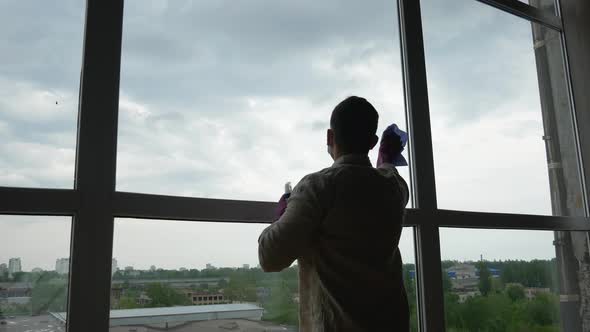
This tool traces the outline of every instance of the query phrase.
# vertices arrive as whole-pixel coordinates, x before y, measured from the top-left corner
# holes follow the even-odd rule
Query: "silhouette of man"
[[[402,229],[402,221],[409,194],[407,184],[398,173],[394,165],[399,165],[404,142],[399,136],[404,134],[395,125],[389,126],[382,137],[377,168],[372,167],[367,153],[379,142],[376,133],[379,114],[366,99],[354,96],[346,99],[336,106],[332,113],[327,134],[328,151],[334,160],[333,166],[304,177],[294,189],[287,201],[284,195],[280,203],[285,205],[279,219],[264,230],[259,238],[259,259],[261,267],[268,272],[280,271],[288,267],[297,259],[299,267],[300,331],[326,332],[333,331],[409,331],[409,312],[407,298],[402,279],[402,263],[398,245]]]

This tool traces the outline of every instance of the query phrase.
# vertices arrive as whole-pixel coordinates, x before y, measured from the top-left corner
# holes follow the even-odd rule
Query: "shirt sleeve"
[[[287,208],[281,217],[262,232],[258,240],[258,249],[260,265],[264,271],[271,272],[279,271],[290,266],[296,259],[305,255],[313,244],[314,237],[318,234],[319,226],[325,215],[327,208],[327,187],[319,174],[305,176],[294,189],[288,201]]]
[[[401,193],[403,208],[408,204],[410,196],[408,184],[399,173],[394,165],[390,163],[382,163],[377,169],[382,175],[394,181],[399,188]]]

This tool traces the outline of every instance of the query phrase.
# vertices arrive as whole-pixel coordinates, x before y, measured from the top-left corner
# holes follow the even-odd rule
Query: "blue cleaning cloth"
[[[382,139],[382,143],[380,147],[380,152],[382,148],[388,148],[387,143],[395,139],[401,141],[401,149],[397,155],[391,156],[392,159],[388,161],[395,166],[408,166],[407,160],[403,157],[402,152],[403,152],[408,140],[408,136],[406,132],[398,128],[397,124],[392,124],[386,128],[386,129],[383,133]],[[387,150],[382,152],[387,153]]]

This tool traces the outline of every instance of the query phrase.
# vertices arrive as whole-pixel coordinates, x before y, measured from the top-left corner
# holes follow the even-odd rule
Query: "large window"
[[[405,285],[409,294],[412,331],[577,331],[590,329],[589,273],[588,207],[581,160],[588,147],[580,146],[578,133],[590,130],[574,116],[565,41],[559,7],[555,1],[471,0],[404,0],[303,2],[249,1],[125,1],[89,1],[32,2],[4,1],[0,6],[0,153],[0,330],[89,332],[174,329],[180,331],[256,329],[297,331],[297,264],[279,273],[263,273],[257,265],[257,237],[272,220],[285,182],[297,183],[303,176],[333,163],[326,152],[325,133],[333,107],[348,95],[361,95],[373,103],[380,113],[379,133],[393,121],[409,132],[408,167],[400,169],[413,193],[400,245]],[[375,164],[376,150],[369,154]]]
[[[442,5],[436,1],[422,0],[425,54],[432,125],[432,139],[438,208],[455,210],[535,215],[584,216],[583,194],[575,138],[575,130],[559,33],[552,28],[520,18],[475,1],[452,1]],[[491,228],[513,225],[520,229],[516,215],[484,215],[472,214],[465,226],[485,226],[482,230],[441,229],[441,258],[446,327],[448,331],[574,330],[580,326],[577,292],[588,283],[585,277],[576,278],[578,265],[582,264],[587,246],[584,236],[569,232],[515,231],[500,231]],[[541,219],[531,218],[531,227],[540,227]]]
[[[530,22],[474,1],[455,0],[443,3],[425,0],[423,6],[425,50],[428,80],[438,204],[439,208],[473,211],[568,215],[580,207],[581,185],[575,152],[574,134],[558,33]],[[552,208],[552,192],[555,199],[562,200],[564,206]]]
[[[287,180],[295,184],[305,175],[328,166],[333,163],[326,151],[326,135],[331,111],[338,102],[350,95],[364,96],[375,105],[380,115],[379,133],[393,122],[405,127],[398,31],[395,2],[381,1],[365,4],[356,1],[300,2],[280,2],[257,0],[248,2],[214,1],[154,2],[128,1],[125,6],[122,58],[117,175],[117,190],[189,196],[275,201]],[[362,18],[363,24],[350,24]],[[370,156],[376,162],[376,151]]]

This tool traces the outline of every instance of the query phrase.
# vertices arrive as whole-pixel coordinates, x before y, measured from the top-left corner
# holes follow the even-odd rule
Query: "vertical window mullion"
[[[411,180],[413,191],[414,206],[418,209],[435,211],[437,208],[435,180],[427,85],[421,17],[419,0],[398,0],[399,11],[400,33],[406,108],[410,140]],[[415,237],[419,314],[421,332],[445,331],[443,290],[439,230],[435,224],[418,225],[415,230]]]
[[[76,164],[76,177],[75,188],[80,196],[80,203],[78,212],[74,218],[72,233],[70,286],[67,323],[69,332],[107,331],[109,327],[109,315],[113,226],[113,200],[115,185],[116,151],[119,85],[123,8],[123,0],[102,1],[98,0],[87,0],[82,70],[81,75]]]
[[[583,92],[586,88],[586,77],[590,74],[590,70],[588,66],[584,66],[583,61],[590,56],[590,46],[580,41],[585,38],[585,32],[583,28],[584,16],[584,12],[590,12],[590,5],[578,6],[576,2],[571,0],[562,0],[557,2],[557,8],[563,25],[563,29],[561,33],[561,40],[564,63],[570,103],[572,110],[572,118],[577,146],[577,152],[584,195],[585,213],[585,217],[590,217],[590,166],[590,153],[588,149],[583,148],[590,145],[590,124],[590,101],[590,97],[587,93]],[[586,31],[590,31],[590,24],[586,24]],[[572,68],[577,68],[573,72]]]

